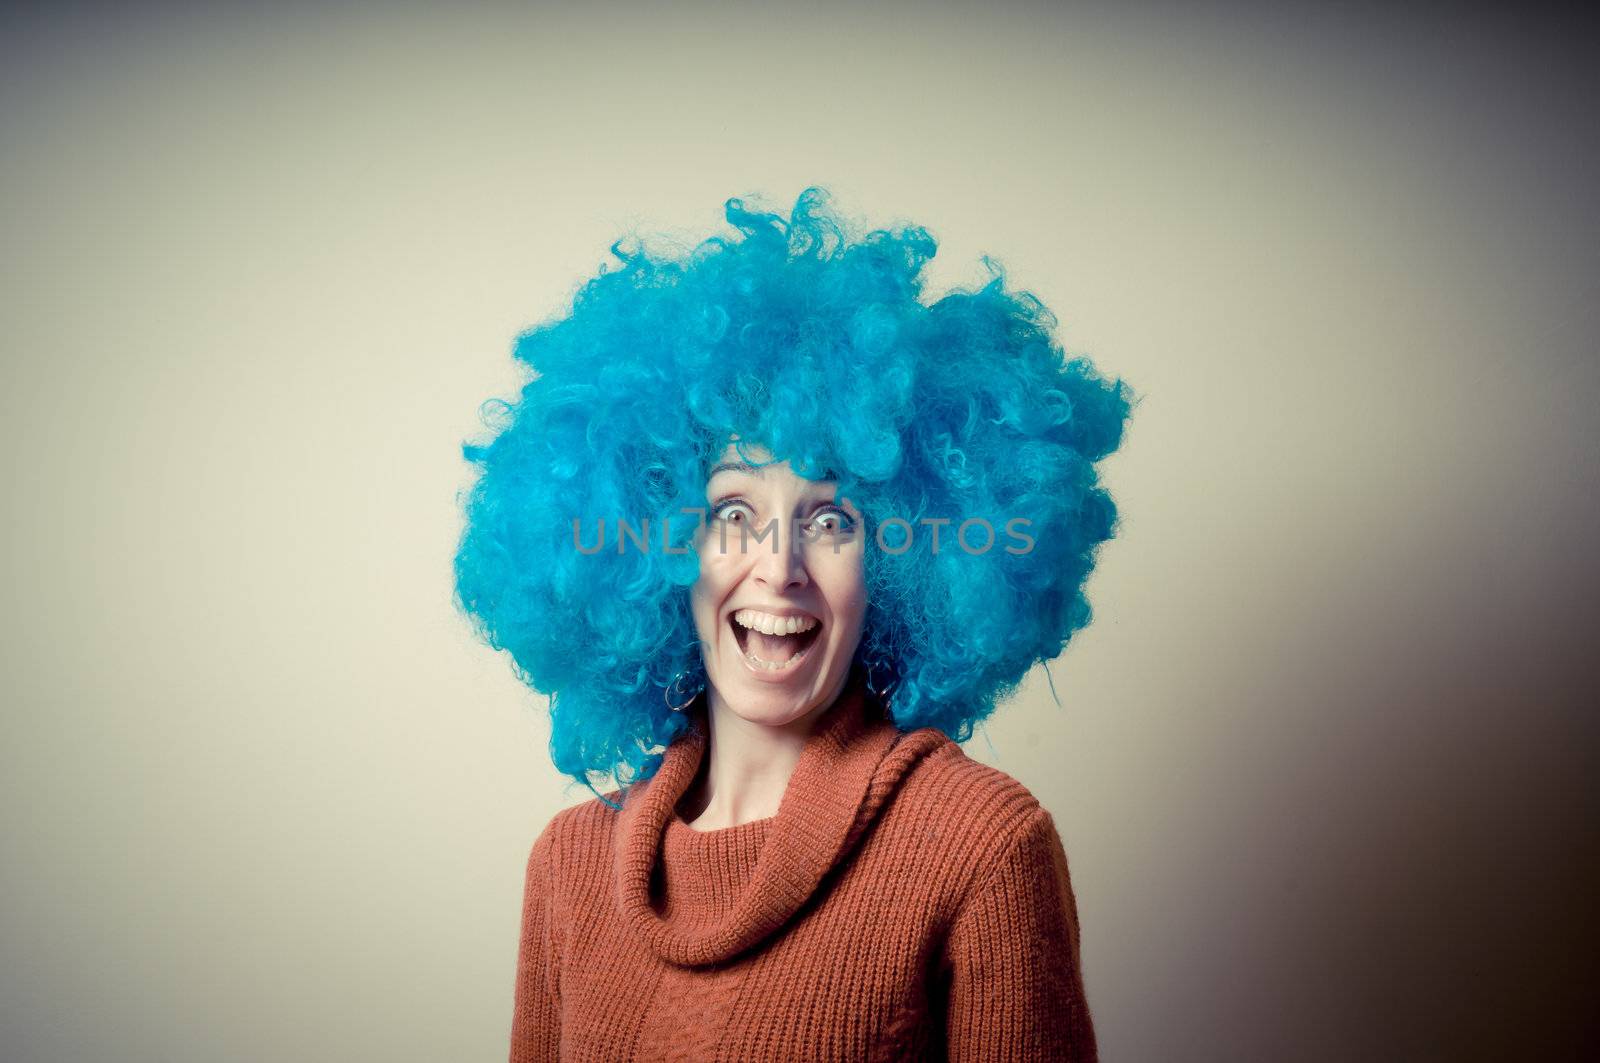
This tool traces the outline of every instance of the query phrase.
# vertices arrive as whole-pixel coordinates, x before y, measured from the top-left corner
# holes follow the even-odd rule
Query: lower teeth
[[[798,662],[808,650],[801,650],[789,659],[782,662],[774,662],[766,661],[749,653],[744,654],[745,659],[758,669],[772,671],[784,669]]]

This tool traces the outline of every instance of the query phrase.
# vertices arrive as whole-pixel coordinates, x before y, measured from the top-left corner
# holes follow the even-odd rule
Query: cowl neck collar
[[[855,674],[842,693],[812,729],[771,824],[751,878],[724,917],[708,925],[661,917],[652,904],[651,885],[666,829],[678,803],[699,770],[707,745],[703,697],[697,701],[693,726],[668,747],[654,775],[629,787],[618,815],[614,869],[616,897],[623,918],[652,950],[671,963],[687,966],[720,963],[762,941],[789,920],[811,896],[829,870],[846,858],[910,769],[928,753],[950,740],[933,727],[902,733]]]

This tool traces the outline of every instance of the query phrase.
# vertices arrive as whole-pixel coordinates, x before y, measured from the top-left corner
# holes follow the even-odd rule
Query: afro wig
[[[489,434],[463,447],[478,474],[463,499],[466,521],[454,561],[456,602],[488,645],[508,651],[520,680],[550,697],[552,759],[557,769],[594,790],[592,775],[626,784],[654,773],[664,747],[690,724],[663,696],[676,676],[704,674],[688,593],[699,572],[694,544],[709,470],[731,438],[760,445],[804,478],[830,478],[865,518],[868,604],[858,659],[887,663],[894,680],[892,719],[903,730],[932,725],[962,743],[1036,663],[1056,657],[1092,617],[1083,589],[1099,545],[1113,536],[1118,514],[1093,465],[1119,447],[1134,395],[1120,379],[1108,383],[1084,357],[1067,358],[1052,334],[1057,321],[1035,296],[1006,289],[1004,273],[986,258],[992,279],[979,289],[922,299],[922,270],[937,248],[927,230],[913,225],[855,236],[816,187],[803,191],[787,219],[729,199],[724,210],[735,235],[714,236],[680,253],[657,253],[637,239],[612,244],[614,259],[580,287],[568,311],[521,334],[513,353],[531,372],[517,399],[487,401],[480,412]],[[650,549],[578,549],[578,529],[611,517],[648,530]],[[946,531],[939,550],[907,536],[916,527]],[[957,528],[974,520],[990,529],[953,542]]]

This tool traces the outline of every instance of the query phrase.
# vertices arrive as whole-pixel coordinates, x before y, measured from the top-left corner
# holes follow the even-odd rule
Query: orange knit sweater
[[[696,831],[677,816],[676,805],[697,773],[705,746],[703,698],[695,704],[692,729],[670,744],[655,775],[628,788],[619,813],[596,799],[558,813],[539,836],[528,861],[511,1038],[510,1060],[733,1060],[1096,1060],[1096,1041],[1081,976],[1077,913],[1063,847],[1050,815],[1017,780],[968,758],[954,742],[932,727],[901,733],[855,678],[811,733],[775,817],[717,830]]]

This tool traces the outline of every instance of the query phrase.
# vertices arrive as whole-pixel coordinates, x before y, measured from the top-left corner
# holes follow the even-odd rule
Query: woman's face
[[[831,481],[809,481],[795,474],[787,462],[760,466],[746,464],[731,444],[713,467],[707,486],[708,517],[699,534],[700,577],[691,589],[692,607],[710,687],[708,695],[750,722],[780,727],[832,704],[844,686],[860,636],[867,603],[863,566],[864,539],[860,515],[847,501],[835,500],[836,486]],[[754,461],[770,461],[770,453],[746,444],[745,451]]]

